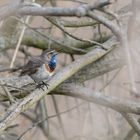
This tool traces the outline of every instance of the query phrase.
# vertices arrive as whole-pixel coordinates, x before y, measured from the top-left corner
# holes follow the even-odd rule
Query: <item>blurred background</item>
[[[121,140],[138,139],[134,132],[127,122],[122,116],[121,114],[111,109],[82,100],[77,98],[60,95],[55,95],[48,95],[43,99],[37,103],[30,109],[19,116],[7,130],[8,133],[1,135],[0,139],[15,140],[18,138],[22,140],[75,140]],[[64,67],[85,54],[82,50],[90,51],[90,43],[82,44],[82,42],[71,37],[66,33],[67,32],[79,38],[87,40],[94,40],[102,43],[109,39],[112,34],[107,28],[100,24],[94,23],[94,21],[87,18],[59,17],[52,19],[47,17],[35,16],[30,16],[23,17],[17,16],[8,18],[0,22],[0,69],[25,65],[31,56],[37,56],[41,54],[43,50],[49,48],[54,49],[59,52],[58,59],[58,65],[56,71],[56,73]],[[124,99],[131,99],[138,102],[140,100],[131,94],[130,87],[130,82],[128,70],[128,66],[124,66],[116,69],[84,82],[84,85],[96,91],[101,91],[103,94],[113,96]],[[114,3],[104,8],[116,14],[120,10],[124,10],[123,14],[119,15],[119,19],[124,23],[124,28],[129,23],[132,27],[129,31],[129,43],[132,61],[133,72],[135,79],[135,86],[139,92],[139,52],[139,26],[140,22],[139,17],[139,5],[136,5],[135,10],[135,15],[128,23],[128,15],[131,15],[130,10],[131,0],[115,0],[112,2]],[[77,7],[83,4],[88,4],[93,3],[93,0],[38,0],[29,2],[35,2],[43,6]],[[5,71],[0,73],[0,78],[8,78],[12,76],[17,76],[19,72],[11,73]],[[23,29],[25,31],[20,43],[19,48],[14,59],[13,59],[19,38]],[[1,102],[1,112],[4,113],[9,105],[9,102]],[[12,1],[0,0],[0,8],[9,4],[14,4]],[[70,47],[76,47],[80,49],[72,52]],[[79,25],[87,22],[91,25]],[[128,9],[126,14],[124,9]],[[61,27],[61,22],[63,23]],[[61,45],[66,45],[61,47]],[[64,47],[69,46],[68,48]]]

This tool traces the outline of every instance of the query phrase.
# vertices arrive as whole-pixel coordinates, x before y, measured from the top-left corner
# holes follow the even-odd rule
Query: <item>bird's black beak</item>
[[[52,50],[48,52],[48,54],[52,54],[56,52],[55,50]]]

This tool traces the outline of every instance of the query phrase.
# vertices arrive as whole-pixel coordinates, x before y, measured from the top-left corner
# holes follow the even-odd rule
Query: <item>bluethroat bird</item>
[[[29,75],[34,81],[37,85],[36,87],[39,88],[43,89],[44,84],[48,89],[49,84],[46,83],[42,80],[48,81],[51,77],[53,74],[57,64],[57,56],[56,58],[57,53],[53,51],[50,51],[46,50],[42,53],[43,54],[37,57],[32,57],[25,66],[23,66],[21,71],[20,76]]]

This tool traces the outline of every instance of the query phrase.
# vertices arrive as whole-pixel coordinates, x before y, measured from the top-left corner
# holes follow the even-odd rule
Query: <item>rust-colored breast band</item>
[[[52,72],[54,71],[50,69],[48,65],[49,64],[45,64],[45,67],[47,71],[51,73]]]

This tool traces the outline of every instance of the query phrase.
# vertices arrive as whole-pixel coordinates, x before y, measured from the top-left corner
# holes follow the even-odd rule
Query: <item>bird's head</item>
[[[49,62],[49,64],[48,64],[50,69],[53,70],[56,68],[57,60],[57,53],[53,53]]]
[[[50,61],[51,58],[53,53],[55,53],[55,50],[45,49],[47,50],[43,51],[42,55],[41,53],[41,58],[45,63]]]

